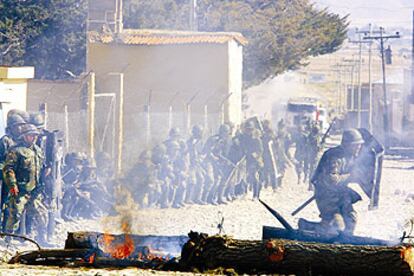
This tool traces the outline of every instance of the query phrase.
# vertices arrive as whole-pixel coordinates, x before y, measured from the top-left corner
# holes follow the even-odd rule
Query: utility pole
[[[198,31],[198,27],[197,10],[197,0],[189,0],[190,2],[190,29],[193,31]]]
[[[366,36],[362,39],[369,40],[379,40],[380,44],[380,48],[382,64],[383,84],[383,89],[384,111],[384,116],[383,114],[384,125],[385,147],[388,148],[389,146],[389,114],[387,96],[386,76],[385,59],[384,40],[392,39],[396,38],[400,38],[400,36],[399,32],[397,32],[393,35],[384,35],[384,28],[380,27],[379,36],[371,36],[373,35]]]
[[[358,35],[358,40],[356,41],[349,41],[352,43],[358,44],[359,46],[359,51],[358,68],[357,83],[358,87],[358,91],[357,112],[357,124],[358,128],[361,128],[361,124],[362,118],[361,120],[362,106],[362,85],[361,81],[362,69],[362,45],[365,44],[370,44],[373,42],[371,41],[366,41],[362,40],[362,34],[366,35],[367,31],[360,31],[356,28],[356,32]]]
[[[369,53],[368,68],[368,72],[369,92],[369,130],[372,134],[373,130],[373,100],[372,81],[372,43],[370,43],[369,46]],[[369,34],[371,37],[372,33],[372,25],[370,22],[369,27]]]
[[[412,34],[412,60],[411,77],[411,97],[414,98],[414,9],[413,11],[413,17]]]

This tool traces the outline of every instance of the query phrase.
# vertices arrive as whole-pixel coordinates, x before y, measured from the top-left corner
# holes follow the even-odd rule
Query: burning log
[[[65,244],[65,249],[99,249],[103,251],[111,251],[118,250],[118,253],[112,252],[117,255],[127,253],[131,250],[131,246],[136,246],[145,247],[153,253],[158,253],[170,256],[180,256],[182,246],[188,241],[188,236],[163,236],[145,235],[123,234],[116,235],[114,234],[108,234],[96,232],[69,232]],[[110,244],[119,244],[123,244],[123,248],[116,249],[107,247]],[[139,257],[139,251],[135,253],[133,249],[130,257]]]
[[[340,275],[413,275],[414,269],[414,250],[410,245],[389,246],[370,246],[316,243],[292,241],[279,239],[259,241],[238,240],[224,236],[215,236],[209,237],[205,234],[189,233],[190,240],[183,247],[180,266],[196,268],[201,271],[211,270],[219,268],[233,268],[239,273],[257,274],[261,273],[272,274],[278,273],[289,274]]]
[[[185,236],[143,236],[128,234],[121,234],[117,235],[105,233],[89,232],[77,232],[75,233],[69,233],[65,245],[65,249],[42,250],[19,253],[8,262],[35,265],[82,266],[103,267],[133,267],[163,270],[178,270],[178,262],[174,257],[179,256],[182,247],[189,238]]]

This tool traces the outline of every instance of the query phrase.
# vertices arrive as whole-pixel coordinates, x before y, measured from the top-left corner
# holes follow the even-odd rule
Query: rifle
[[[338,118],[336,117],[334,117],[328,128],[322,137],[321,142],[321,146],[325,145],[326,139],[329,135],[329,131],[330,132],[332,128],[335,124]]]
[[[294,216],[298,213],[308,205],[315,199],[315,196],[312,196],[296,209],[290,214],[293,216]]]

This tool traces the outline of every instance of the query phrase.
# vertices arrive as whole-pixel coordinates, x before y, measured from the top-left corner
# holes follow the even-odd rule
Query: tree
[[[306,0],[198,0],[198,25],[200,31],[233,31],[240,32],[250,40],[244,51],[244,86],[251,86],[287,70],[295,69],[302,65],[308,56],[314,56],[332,52],[338,49],[346,37],[347,17],[341,17],[326,10],[318,10]],[[68,78],[73,74],[78,75],[85,70],[86,50],[86,34],[87,0],[0,0],[0,63],[7,65],[36,65],[36,78],[59,79]],[[187,30],[189,29],[190,0],[124,0],[124,23],[126,28],[149,28]]]
[[[57,79],[70,78],[72,74],[77,75],[84,71],[85,66],[86,48],[86,35],[87,0],[52,0],[48,1],[30,0],[0,0],[0,51],[1,63],[5,65],[30,65],[36,67],[36,78]]]
[[[287,70],[295,69],[302,65],[306,57],[329,53],[337,50],[346,38],[347,17],[341,17],[326,10],[318,10],[306,0],[232,0],[226,1],[198,0],[198,26],[200,31],[232,31],[241,32],[249,41],[244,53],[244,76],[245,86],[251,86]],[[131,28],[189,29],[189,1],[177,0],[154,1],[134,0],[129,0],[126,6],[125,26]]]

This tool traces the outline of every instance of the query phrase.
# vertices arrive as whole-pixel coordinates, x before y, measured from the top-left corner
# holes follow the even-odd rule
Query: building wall
[[[26,110],[27,100],[27,80],[34,77],[34,67],[0,67],[0,131],[0,135],[3,135],[5,130],[7,114],[11,109],[15,109]]]
[[[227,120],[237,124],[241,123],[242,119],[242,112],[241,108],[242,102],[242,87],[243,55],[243,47],[233,40],[228,44],[229,66],[228,74],[229,92],[232,93],[229,99],[228,104],[228,116]]]
[[[7,114],[11,109],[15,109],[26,110],[26,104],[27,100],[26,96],[27,86],[27,79],[0,79],[0,101],[1,105],[0,116],[0,135],[2,136],[5,130]]]
[[[207,119],[207,133],[215,132],[222,120],[222,105],[224,109],[224,120],[230,120],[237,124],[241,119],[242,47],[234,43],[228,44],[199,44],[152,46],[93,44],[88,44],[88,71],[96,72],[96,93],[119,93],[119,81],[116,73],[123,72],[124,102],[124,150],[128,155],[124,154],[124,163],[131,164],[138,158],[139,151],[145,146],[148,123],[146,111],[150,98],[151,136],[151,145],[161,142],[168,134],[169,107],[172,106],[172,126],[179,127],[184,135],[190,132],[189,126],[196,124],[205,125],[205,119]],[[108,113],[110,105],[97,105],[96,110],[97,117]],[[191,118],[185,113],[191,100]],[[207,118],[204,115],[206,105],[208,114]],[[105,129],[98,124],[96,128]],[[121,99],[117,95],[117,103]]]

